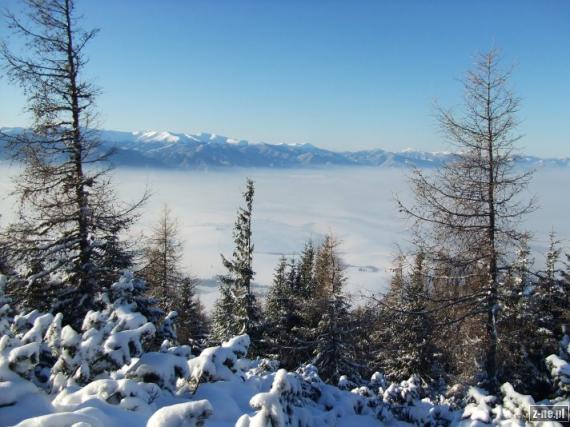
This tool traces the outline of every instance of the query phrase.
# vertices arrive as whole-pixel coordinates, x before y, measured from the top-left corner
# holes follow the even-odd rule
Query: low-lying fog
[[[318,242],[325,233],[333,233],[342,243],[341,252],[348,269],[348,290],[353,293],[384,290],[389,276],[389,268],[398,246],[409,247],[409,224],[397,211],[393,195],[399,193],[404,199],[410,195],[406,179],[407,170],[395,169],[351,168],[312,170],[265,170],[258,169],[215,171],[172,171],[149,169],[123,169],[114,170],[114,182],[120,196],[125,200],[137,200],[147,186],[153,194],[143,209],[140,221],[132,231],[133,236],[138,236],[144,229],[146,233],[159,217],[162,206],[167,203],[178,220],[181,239],[185,244],[184,262],[187,270],[203,281],[200,289],[203,302],[210,307],[217,296],[216,275],[224,272],[220,260],[220,253],[231,256],[233,245],[232,230],[237,208],[242,202],[241,194],[247,177],[251,177],[255,182],[253,238],[255,244],[254,265],[256,282],[263,287],[270,284],[274,267],[280,254],[293,255],[299,252],[308,238]],[[540,170],[535,176],[529,193],[537,195],[539,209],[526,218],[523,225],[534,234],[533,247],[537,250],[536,261],[542,266],[549,233],[553,229],[566,246],[570,237],[570,222],[567,218],[570,207],[569,192],[570,170]],[[7,196],[11,187],[10,176],[16,173],[16,167],[0,163],[0,185],[2,226],[13,216],[14,200]]]

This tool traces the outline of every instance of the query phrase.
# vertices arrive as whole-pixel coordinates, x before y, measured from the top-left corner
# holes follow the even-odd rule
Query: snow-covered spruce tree
[[[553,314],[557,311],[554,297],[549,305],[543,298],[540,280],[540,276],[531,270],[533,264],[527,242],[523,241],[500,292],[501,310],[497,323],[501,336],[498,348],[499,356],[498,377],[502,383],[508,382],[514,386],[516,390],[525,394],[529,394],[538,399],[544,398],[551,394],[552,388],[552,383],[549,371],[545,364],[545,358],[557,350],[557,342],[553,335],[543,328],[542,320],[556,318]]]
[[[299,293],[299,306],[301,322],[295,333],[298,342],[296,351],[299,353],[299,360],[309,362],[314,356],[316,345],[314,338],[314,333],[321,319],[321,311],[319,303],[319,297],[315,275],[316,250],[312,241],[310,240],[306,242],[297,265],[298,278],[297,278]]]
[[[206,316],[205,310],[196,292],[197,281],[190,277],[185,277],[178,288],[175,297],[173,308],[178,312],[178,317],[176,322],[177,326],[178,342],[184,345],[191,344],[199,348],[203,347],[203,342],[206,338],[208,334],[208,320]]]
[[[299,351],[299,344],[298,329],[301,325],[301,298],[300,294],[297,267],[292,259],[289,263],[284,255],[280,260],[275,270],[272,286],[268,294],[264,313],[266,321],[263,340],[264,346],[269,354],[276,357],[282,367],[290,370],[298,367],[300,362],[304,361],[302,351]]]
[[[252,282],[254,274],[252,263],[254,246],[252,240],[252,217],[254,190],[254,182],[249,178],[246,183],[246,189],[243,195],[246,207],[240,207],[234,227],[233,236],[235,247],[232,258],[228,259],[222,255],[222,262],[228,273],[219,276],[220,284],[220,296],[214,309],[212,336],[215,341],[221,342],[237,335],[248,334],[252,341],[252,348],[254,349],[260,335],[260,309],[256,298],[252,290]]]
[[[549,246],[546,255],[546,265],[545,270],[537,273],[529,286],[531,291],[526,291],[522,301],[521,316],[513,320],[517,322],[512,327],[512,332],[507,329],[504,341],[508,342],[515,337],[519,337],[518,346],[518,352],[509,356],[509,363],[507,368],[513,371],[512,378],[507,376],[501,379],[517,384],[518,379],[521,383],[518,389],[523,392],[531,394],[538,399],[546,398],[552,391],[552,382],[549,370],[544,361],[549,355],[558,353],[558,344],[566,332],[565,312],[568,310],[567,297],[564,281],[557,266],[561,252],[558,240],[551,233]],[[515,362],[519,359],[522,359],[521,367]],[[505,308],[509,305],[504,302]]]
[[[560,242],[552,231],[549,237],[549,246],[546,255],[546,262],[545,271],[539,274],[539,279],[536,284],[534,291],[533,306],[533,311],[536,316],[537,327],[542,329],[546,335],[557,342],[561,339],[564,334],[563,330],[563,312],[569,308],[564,304],[568,301],[568,296],[565,291],[564,283],[560,276],[560,271],[558,268],[561,253]]]
[[[162,210],[159,220],[153,228],[147,244],[143,251],[143,267],[139,273],[147,283],[149,294],[158,301],[159,307],[167,313],[174,309],[179,288],[186,277],[181,270],[181,263],[183,247],[178,238],[179,232],[177,221],[172,216],[171,210],[165,205]]]
[[[381,301],[382,319],[379,332],[381,338],[378,344],[382,368],[389,379],[393,381],[403,381],[414,375],[422,379],[427,383],[431,383],[437,376],[439,372],[437,368],[437,352],[434,344],[433,335],[435,320],[428,305],[429,289],[429,275],[425,262],[425,256],[423,252],[419,252],[416,256],[412,270],[409,275],[404,275],[402,263],[396,266],[391,288],[386,296],[385,301]]]
[[[562,301],[564,309],[562,315],[561,319],[567,335],[570,335],[570,254],[566,253],[565,256],[566,260],[564,262],[564,270],[561,271],[561,286],[563,295],[565,295],[565,301]]]
[[[68,325],[59,329],[59,334],[54,332],[52,341],[59,341],[58,358],[51,371],[51,379],[52,387],[57,390],[74,383],[87,384],[95,378],[108,376],[112,372],[118,370],[131,363],[132,357],[138,357],[150,347],[157,329],[156,324],[146,317],[145,313],[154,314],[149,308],[150,303],[144,295],[144,281],[136,277],[130,272],[125,272],[116,283],[112,284],[102,297],[103,305],[101,310],[89,311],[84,318],[79,333]]]
[[[380,295],[378,299],[373,298],[366,309],[369,313],[374,315],[371,319],[370,331],[371,351],[371,359],[369,362],[373,371],[383,372],[385,368],[386,359],[391,357],[390,353],[392,349],[391,341],[394,337],[386,331],[391,327],[394,313],[387,308],[392,307],[396,307],[402,299],[404,284],[404,265],[405,257],[399,254],[393,261],[393,265],[391,269],[392,275],[388,290],[385,295]],[[363,339],[359,335],[359,340]]]
[[[6,295],[5,290],[7,279],[7,277],[0,272],[0,337],[7,335],[11,332],[10,327],[11,321],[14,313],[10,305],[10,298]]]
[[[312,363],[318,368],[319,375],[323,380],[336,383],[343,374],[351,379],[357,379],[358,371],[355,359],[355,350],[353,340],[353,334],[355,327],[350,311],[350,305],[347,297],[343,292],[343,287],[346,281],[342,262],[337,253],[338,244],[332,236],[328,235],[316,253],[315,262],[315,276],[317,298],[315,302],[321,315],[321,320],[313,331],[313,337],[316,346]]]
[[[315,250],[312,241],[310,240],[306,242],[298,263],[297,270],[299,286],[300,292],[304,300],[308,300],[314,297],[316,286],[314,276]]]
[[[103,288],[113,282],[105,283],[110,271],[116,271],[113,266],[108,265],[110,244],[114,251],[120,250],[115,237],[132,223],[134,206],[122,208],[115,198],[105,167],[97,167],[108,158],[109,153],[103,151],[98,143],[96,134],[90,130],[94,124],[94,104],[97,91],[84,77],[84,70],[87,63],[84,53],[86,47],[97,31],[81,29],[73,0],[24,0],[28,12],[19,16],[7,13],[8,26],[15,35],[22,38],[21,49],[12,49],[4,42],[1,51],[7,75],[22,87],[28,99],[27,111],[34,117],[31,131],[9,139],[9,144],[17,158],[23,162],[24,170],[15,182],[20,201],[19,220],[9,227],[4,237],[12,264],[17,268],[23,280],[10,280],[11,293],[22,297],[19,303],[32,308],[35,303],[27,299],[26,294],[35,291],[36,297],[43,293],[37,289],[43,285],[52,289],[44,295],[44,301],[54,296],[49,306],[55,311],[64,311],[64,320],[78,326],[86,312],[94,306],[94,296]]]
[[[480,274],[480,278],[470,282],[480,284],[471,291],[458,295],[458,302],[464,304],[470,298],[472,309],[467,312],[476,316],[484,312],[485,319],[482,324],[484,344],[480,346],[485,385],[493,394],[498,390],[497,367],[497,349],[499,338],[496,324],[499,307],[498,297],[502,271],[508,267],[510,261],[508,256],[525,235],[517,231],[518,221],[532,209],[532,202],[520,201],[520,194],[527,186],[532,173],[515,171],[512,158],[519,136],[515,134],[517,123],[515,116],[519,108],[519,100],[509,89],[510,72],[501,70],[499,54],[493,50],[478,56],[473,70],[468,73],[464,83],[465,94],[464,113],[459,115],[444,109],[439,110],[439,121],[445,135],[456,147],[455,159],[429,175],[417,169],[410,180],[415,194],[415,206],[409,206],[399,203],[401,210],[417,222],[419,240],[429,256],[443,255],[449,264],[464,266],[465,278]]]

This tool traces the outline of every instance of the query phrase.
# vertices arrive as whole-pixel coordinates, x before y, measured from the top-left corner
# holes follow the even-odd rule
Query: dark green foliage
[[[300,341],[298,328],[303,325],[301,316],[303,299],[300,290],[299,276],[297,270],[297,266],[293,261],[289,262],[282,256],[274,274],[273,284],[268,295],[265,310],[266,324],[264,330],[264,343],[267,348],[267,352],[278,359],[282,367],[291,370],[297,368],[303,359],[303,346]]]
[[[246,183],[246,189],[243,194],[245,207],[239,207],[237,218],[234,226],[233,237],[235,245],[232,258],[228,259],[222,255],[222,262],[227,271],[224,275],[219,276],[220,284],[220,295],[214,310],[212,336],[215,341],[220,342],[236,335],[247,333],[252,340],[253,346],[249,349],[255,353],[255,346],[261,335],[261,317],[260,308],[252,289],[252,282],[254,274],[252,265],[254,246],[252,240],[252,217],[254,190],[254,182],[249,178]]]
[[[380,305],[380,317],[378,335],[378,346],[380,366],[390,380],[397,381],[403,381],[414,375],[429,383],[436,379],[439,373],[438,366],[438,354],[434,341],[434,329],[435,319],[428,304],[429,300],[429,273],[425,264],[425,255],[420,252],[415,257],[415,261],[410,274],[404,273],[403,258],[400,258],[395,270],[390,289]]]
[[[312,332],[315,345],[313,364],[319,369],[319,374],[325,381],[337,382],[342,375],[346,375],[350,379],[358,379],[359,373],[355,358],[356,354],[353,338],[356,327],[350,312],[350,304],[348,298],[343,292],[343,288],[346,278],[343,272],[344,268],[337,252],[338,243],[331,236],[327,236],[317,252],[315,260],[314,277],[316,288],[316,294],[315,307],[320,315],[320,321]]]
[[[189,277],[185,277],[182,281],[178,289],[173,305],[174,310],[178,312],[177,327],[178,343],[188,345],[192,344],[199,347],[201,342],[208,336],[208,322],[202,305],[196,293],[196,289],[197,281]]]

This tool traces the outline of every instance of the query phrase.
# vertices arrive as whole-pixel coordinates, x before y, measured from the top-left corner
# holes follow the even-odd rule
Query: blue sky
[[[194,1],[170,0],[77,0],[78,9],[85,15],[85,26],[98,26],[102,31],[90,46],[88,75],[102,88],[99,104],[101,128],[124,130],[152,129],[179,132],[211,132],[255,142],[308,142],[338,151],[377,147],[394,150],[410,147],[432,151],[446,149],[433,116],[433,102],[437,99],[444,105],[460,104],[462,89],[458,80],[471,65],[474,53],[494,46],[502,49],[507,63],[517,64],[512,84],[523,101],[520,116],[523,122],[519,130],[526,135],[521,143],[526,153],[548,156],[570,156],[570,0],[395,1],[213,0]],[[24,101],[19,89],[0,78],[0,126],[26,125],[28,119],[22,112]],[[1,0],[10,7],[18,4],[17,0]],[[0,24],[0,38],[6,34],[5,23]]]

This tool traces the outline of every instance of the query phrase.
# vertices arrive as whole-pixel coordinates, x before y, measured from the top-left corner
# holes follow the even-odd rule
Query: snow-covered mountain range
[[[104,149],[111,148],[116,149],[116,154],[113,158],[113,163],[117,166],[173,168],[178,169],[202,169],[222,167],[256,167],[279,168],[342,166],[403,167],[415,166],[424,168],[437,167],[453,158],[453,154],[448,152],[424,152],[410,149],[398,152],[392,152],[380,149],[338,152],[319,148],[310,144],[283,144],[253,143],[208,133],[190,134],[161,131],[139,131],[131,132],[102,130],[97,132]],[[532,167],[544,166],[565,167],[570,166],[570,158],[541,158],[533,156],[518,156],[513,159],[522,165]],[[0,128],[0,134],[9,135],[16,135],[26,131],[22,128],[6,128]],[[0,137],[0,158],[6,158],[8,154]]]

